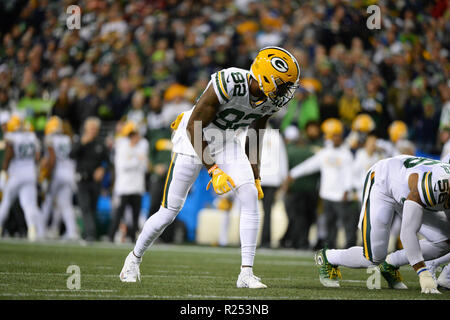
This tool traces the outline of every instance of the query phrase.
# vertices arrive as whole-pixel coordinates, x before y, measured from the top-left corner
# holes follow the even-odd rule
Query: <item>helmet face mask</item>
[[[295,91],[299,85],[299,81],[300,71],[298,63],[294,56],[284,49],[277,47],[267,47],[260,50],[251,67],[250,70],[252,77],[258,82],[260,89],[277,108],[281,108],[293,98]]]
[[[281,108],[290,101],[293,97],[295,93],[295,91],[298,87],[298,84],[296,85],[291,82],[282,82],[281,78],[276,80],[280,80],[281,82],[280,84],[276,84],[277,81],[273,81],[275,82],[275,92],[269,93],[269,98],[276,107]]]

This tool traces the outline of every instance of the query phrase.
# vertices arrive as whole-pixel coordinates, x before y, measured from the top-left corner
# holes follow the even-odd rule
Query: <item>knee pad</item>
[[[181,197],[174,194],[171,194],[168,199],[167,203],[165,204],[164,208],[171,211],[176,212],[175,217],[182,208],[183,208],[186,198],[185,197]]]

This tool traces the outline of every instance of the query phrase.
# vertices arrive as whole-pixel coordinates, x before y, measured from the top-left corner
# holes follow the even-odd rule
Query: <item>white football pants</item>
[[[134,250],[135,255],[142,256],[147,248],[151,246],[169,224],[172,223],[183,206],[189,191],[197,177],[203,165],[199,163],[198,158],[193,156],[174,153],[164,187],[164,193],[162,203],[160,209],[147,220],[140,235],[137,240]],[[258,196],[254,180],[253,172],[250,164],[242,148],[240,146],[234,150],[237,152],[233,157],[233,161],[229,161],[223,157],[216,157],[216,159],[225,160],[215,162],[219,167],[232,178],[236,186],[231,192],[235,193],[241,203],[240,226],[241,253],[243,266],[252,266],[253,264],[257,241],[257,235],[259,228],[259,219]]]
[[[78,237],[78,233],[73,205],[73,183],[59,178],[58,180],[56,176],[51,182],[49,191],[47,194],[42,207],[43,226],[46,228],[49,220],[50,214],[53,210],[58,210],[62,215],[63,221],[66,228],[66,233],[67,237],[72,238]]]
[[[4,189],[2,200],[0,206],[0,227],[3,227],[4,224],[9,215],[10,209],[17,197],[19,197],[19,201],[24,213],[26,223],[28,228],[35,227],[38,237],[43,237],[44,235],[43,225],[41,219],[41,214],[37,200],[37,184],[36,180],[20,176],[12,175],[8,180]]]

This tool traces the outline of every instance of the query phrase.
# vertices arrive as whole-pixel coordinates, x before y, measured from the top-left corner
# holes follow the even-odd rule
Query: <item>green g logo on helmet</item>
[[[278,57],[275,57],[270,60],[271,64],[276,70],[280,72],[285,73],[289,70],[289,66],[288,66],[287,62],[282,59]]]

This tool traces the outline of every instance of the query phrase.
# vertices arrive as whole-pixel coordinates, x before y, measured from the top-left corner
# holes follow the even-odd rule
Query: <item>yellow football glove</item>
[[[264,198],[264,194],[261,186],[261,180],[259,179],[255,179],[255,183],[258,193],[258,200],[260,200]]]
[[[211,179],[208,184],[206,190],[209,190],[211,183],[216,193],[216,194],[220,195],[229,192],[231,189],[231,187],[235,188],[235,184],[231,177],[229,176],[225,173],[216,165],[215,165],[209,169],[208,173],[211,177]]]

